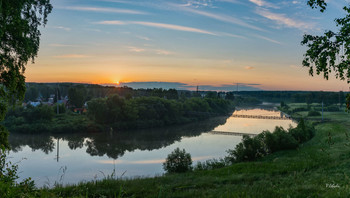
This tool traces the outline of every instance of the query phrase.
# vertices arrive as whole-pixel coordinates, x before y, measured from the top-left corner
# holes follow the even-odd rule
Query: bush
[[[281,127],[276,127],[273,133],[265,131],[258,135],[252,138],[246,135],[243,136],[242,142],[238,144],[234,150],[229,150],[227,151],[229,155],[224,159],[228,162],[233,163],[245,161],[252,161],[271,153],[283,150],[293,149],[297,148],[299,143],[305,142],[311,139],[314,135],[314,127],[305,124],[304,120],[301,120],[296,128],[289,129],[288,132]]]
[[[286,150],[293,149],[297,148],[298,144],[299,143],[295,140],[291,134],[290,134],[285,130],[281,127],[276,127],[273,133],[267,132],[265,134],[265,142],[267,147],[269,151],[269,153],[271,153],[282,150]]]
[[[191,155],[188,153],[186,153],[185,149],[181,150],[178,148],[176,148],[172,153],[168,155],[165,162],[163,163],[163,167],[166,172],[169,173],[181,173],[186,172],[192,170],[192,162]]]
[[[309,111],[308,114],[308,116],[321,116],[321,113],[317,111],[311,110],[313,111]]]
[[[294,138],[294,139],[300,143],[306,142],[307,141],[311,139],[314,135],[315,131],[314,127],[310,125],[306,125],[303,119],[301,119],[297,127],[289,130],[289,132]]]
[[[256,160],[256,159],[266,155],[267,154],[265,145],[264,140],[264,133],[262,133],[253,138],[247,135],[243,135],[243,137],[242,142],[237,145],[236,146],[234,150],[228,150],[229,155],[226,159],[232,163],[237,162],[247,161],[251,161]]]

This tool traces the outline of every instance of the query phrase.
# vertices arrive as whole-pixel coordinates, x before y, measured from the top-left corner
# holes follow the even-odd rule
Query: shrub
[[[185,149],[181,150],[178,148],[176,148],[172,153],[167,156],[166,160],[163,164],[163,166],[164,170],[168,173],[181,173],[186,172],[192,170],[192,162],[191,155],[188,153],[186,153]]]
[[[297,124],[299,125],[295,128],[290,129],[289,132],[294,138],[294,139],[300,143],[301,143],[305,142],[309,140],[314,136],[315,130],[313,126],[305,124],[304,120],[303,119]]]
[[[267,132],[265,134],[265,142],[268,149],[270,153],[276,152],[276,151],[293,149],[297,148],[298,144],[298,143],[294,137],[281,127],[276,127],[273,133]]]
[[[238,162],[247,161],[252,161],[271,153],[283,150],[293,149],[297,148],[299,143],[305,142],[311,139],[314,135],[315,130],[313,126],[305,124],[304,120],[301,120],[296,128],[289,129],[288,132],[281,127],[276,127],[273,133],[265,131],[258,135],[253,138],[246,135],[243,136],[242,142],[237,145],[234,150],[229,150],[227,151],[229,155],[225,158],[226,162],[234,163]]]
[[[317,111],[312,110],[308,112],[308,116],[321,116],[321,113]]]
[[[226,159],[232,163],[236,162],[247,161],[251,161],[256,160],[256,159],[266,155],[267,154],[265,145],[264,140],[264,133],[262,133],[253,138],[252,138],[247,135],[243,135],[243,137],[242,142],[237,145],[236,146],[234,150],[228,150],[229,155]]]

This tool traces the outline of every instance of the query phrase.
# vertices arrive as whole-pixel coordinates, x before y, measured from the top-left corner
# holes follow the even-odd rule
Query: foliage
[[[262,103],[263,102],[258,99],[259,98],[248,96],[243,96],[245,97],[240,96],[236,96],[234,99],[234,104],[238,106],[245,106],[258,105]]]
[[[350,61],[349,57],[350,53],[350,45],[349,41],[350,33],[349,29],[350,23],[350,6],[346,6],[342,9],[348,14],[344,17],[335,19],[336,26],[340,27],[338,32],[326,31],[323,36],[304,35],[301,45],[306,45],[308,49],[304,55],[303,66],[309,67],[309,74],[313,76],[315,69],[318,76],[323,72],[323,77],[328,80],[330,72],[334,71],[336,77],[342,80],[346,79],[349,84],[350,82]],[[326,8],[327,5],[324,0],[309,0],[307,4],[313,8],[320,7],[320,11],[323,12]]]
[[[69,88],[68,93],[69,103],[77,108],[82,108],[86,100],[87,94],[87,92],[84,86],[74,86]]]
[[[296,128],[289,129],[289,132],[294,138],[298,143],[303,143],[309,140],[313,137],[314,137],[315,133],[315,128],[310,124],[306,124],[304,120],[302,119],[301,119],[298,124]]]
[[[7,104],[16,102],[23,99],[25,91],[25,78],[23,74],[25,70],[25,66],[30,59],[34,60],[34,57],[38,54],[40,33],[39,26],[47,24],[47,15],[51,12],[52,8],[49,0],[23,0],[19,1],[7,0],[2,0],[0,3],[0,122],[4,118],[7,108]],[[0,142],[1,148],[7,143]],[[7,132],[1,129],[0,134],[6,133]]]
[[[319,7],[321,12],[324,12],[326,10],[327,2],[326,4],[325,0],[310,0],[306,3],[311,7],[313,8],[317,8]]]
[[[115,128],[122,128],[126,129],[133,128],[143,128],[168,125],[175,124],[184,123],[201,119],[214,115],[223,115],[229,113],[233,108],[231,101],[217,98],[214,99],[210,98],[192,98],[180,100],[174,100],[157,97],[139,97],[126,99],[117,95],[112,95],[107,98],[96,98],[88,102],[88,114],[89,118],[100,124],[107,124],[111,125]]]
[[[194,171],[210,170],[219,169],[217,168],[222,168],[228,165],[228,162],[224,159],[210,159],[203,162],[197,162],[197,163],[194,167]]]
[[[321,113],[318,111],[312,110],[308,112],[308,116],[321,116]]]
[[[253,161],[266,155],[267,151],[264,140],[265,136],[264,133],[263,133],[253,137],[253,138],[247,135],[243,135],[243,137],[242,142],[236,145],[235,149],[233,150],[229,150],[227,151],[229,155],[226,159],[232,163],[236,162],[249,161]]]
[[[34,191],[35,188],[34,181],[31,180],[31,178],[26,179],[19,183],[15,181],[19,178],[17,173],[18,169],[18,165],[7,161],[5,152],[6,152],[3,148],[0,152],[0,192],[1,196],[6,197],[23,197],[28,194],[29,194]]]
[[[257,159],[272,153],[279,151],[285,150],[289,150],[297,148],[299,143],[302,143],[311,139],[314,135],[314,131],[315,129],[307,124],[302,120],[301,120],[296,128],[290,128],[288,131],[283,129],[282,127],[276,127],[273,133],[266,131],[252,138],[247,135],[244,135],[241,143],[237,144],[234,150],[229,150],[227,151],[229,155],[225,158],[232,163],[247,161],[253,161]]]
[[[175,150],[170,153],[167,157],[165,162],[163,164],[163,169],[168,173],[181,173],[186,172],[192,170],[192,162],[191,155],[188,153],[186,153],[185,149],[181,150],[178,148],[175,149]]]
[[[273,133],[271,133],[267,131],[265,134],[265,143],[269,153],[277,152],[277,151],[294,149],[298,147],[298,143],[290,133],[282,128],[283,127],[276,127]]]

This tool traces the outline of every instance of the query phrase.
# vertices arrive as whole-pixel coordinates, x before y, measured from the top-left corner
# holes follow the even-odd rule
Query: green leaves
[[[38,26],[47,24],[47,17],[52,9],[52,5],[50,4],[50,0],[0,0],[0,121],[3,120],[8,104],[15,104],[18,100],[22,100],[24,98],[25,90],[25,78],[24,76],[25,66],[30,59],[34,60],[37,55],[39,48],[40,32]],[[0,129],[0,145],[6,145],[7,138],[7,134],[2,126]]]
[[[326,10],[327,3],[323,0],[309,0],[307,3],[310,7],[314,9],[319,8],[320,8],[320,11],[323,12]]]
[[[185,149],[180,150],[179,148],[176,148],[172,153],[167,156],[166,160],[163,164],[163,166],[164,170],[168,173],[181,173],[186,172],[192,170],[192,162],[191,155],[188,153],[186,153]]]
[[[345,7],[343,8],[347,13],[346,17],[335,19],[336,25],[340,28],[338,32],[326,31],[323,36],[304,35],[301,45],[305,45],[308,49],[304,55],[304,59],[302,65],[309,68],[309,73],[312,77],[315,71],[317,75],[323,74],[323,77],[328,80],[329,74],[333,72],[335,73],[335,77],[341,80],[347,80],[347,83],[350,83],[350,15],[350,7]],[[327,4],[322,0],[309,0],[307,4],[313,8],[320,7],[320,11],[323,12],[326,8]]]

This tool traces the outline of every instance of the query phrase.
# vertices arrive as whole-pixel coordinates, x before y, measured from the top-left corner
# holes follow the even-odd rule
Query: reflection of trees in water
[[[16,152],[21,151],[22,147],[28,145],[32,150],[33,151],[40,150],[47,154],[52,152],[55,148],[55,144],[53,140],[50,136],[44,135],[27,135],[19,134],[21,135],[14,134],[10,134],[9,138],[9,142],[11,146],[11,151]]]
[[[68,142],[68,146],[71,150],[86,147],[86,152],[93,156],[101,156],[106,155],[111,158],[116,159],[121,156],[127,151],[131,152],[137,149],[142,150],[153,150],[162,148],[172,144],[176,141],[180,141],[182,136],[190,137],[197,136],[204,132],[211,131],[216,127],[225,123],[227,118],[228,117],[216,117],[200,122],[193,123],[185,125],[160,128],[130,131],[96,133],[66,134],[61,134],[47,135],[43,134],[37,135],[33,135],[11,134],[9,140],[13,151],[16,152],[20,150],[22,146],[28,145],[33,151],[40,149],[46,153],[52,152],[56,145],[53,140],[53,138],[59,138]]]

